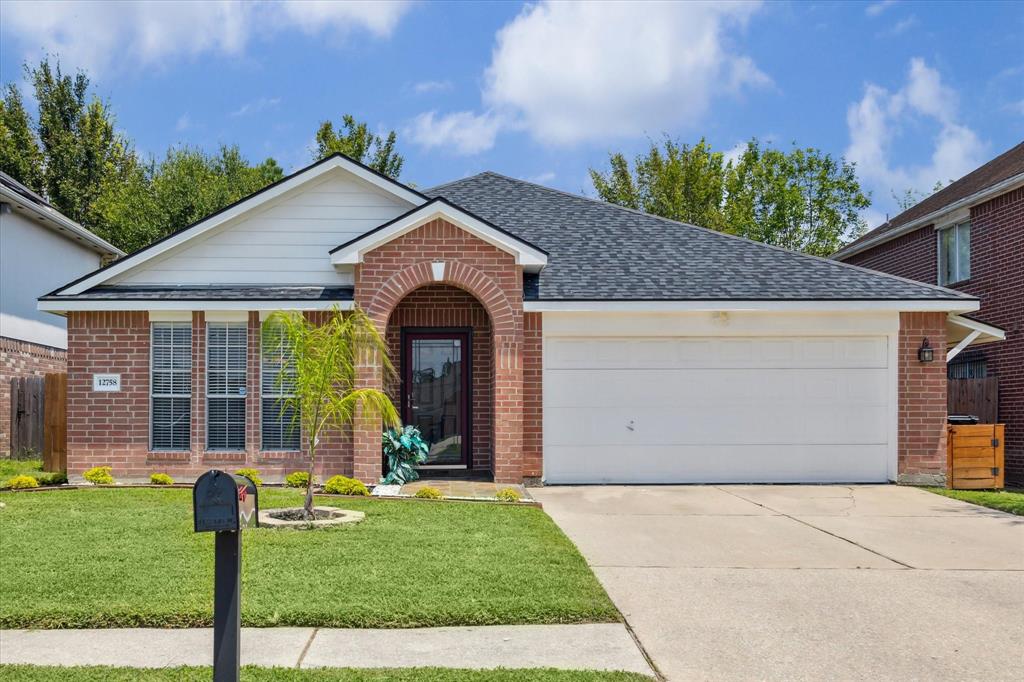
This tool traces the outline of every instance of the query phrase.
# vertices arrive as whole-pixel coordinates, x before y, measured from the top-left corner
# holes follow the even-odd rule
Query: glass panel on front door
[[[462,466],[466,464],[467,445],[465,441],[466,404],[467,341],[463,334],[431,333],[408,333],[406,338],[405,397],[405,423],[415,425],[431,448],[424,466]]]

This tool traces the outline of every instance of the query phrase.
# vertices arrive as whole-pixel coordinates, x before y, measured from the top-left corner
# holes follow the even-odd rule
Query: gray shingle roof
[[[63,296],[51,295],[43,296],[40,300],[197,300],[209,301],[232,300],[315,301],[348,301],[353,299],[353,287],[295,286],[277,286],[273,287],[249,286],[98,286],[75,296]]]
[[[441,196],[549,253],[548,264],[535,280],[523,283],[527,299],[533,300],[913,300],[974,299],[966,294],[767,245],[662,218],[493,173],[487,172],[425,190],[427,196]]]

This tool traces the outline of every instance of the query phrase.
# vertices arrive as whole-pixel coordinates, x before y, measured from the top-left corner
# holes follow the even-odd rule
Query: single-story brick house
[[[271,480],[303,465],[298,436],[283,428],[272,373],[261,369],[260,325],[274,309],[299,310],[315,317],[334,306],[364,309],[385,334],[402,378],[394,396],[406,422],[419,426],[431,444],[430,468],[490,473],[499,482],[782,482],[942,480],[945,469],[945,348],[977,324],[959,315],[979,308],[971,295],[748,241],[491,173],[483,173],[420,192],[339,155],[333,155],[130,256],[40,298],[39,307],[68,316],[69,470],[73,477],[92,465],[108,464],[126,480],[162,470],[185,479],[211,467],[257,466]],[[321,442],[320,472],[376,481],[382,472],[379,424],[368,423]],[[918,360],[925,339],[935,351],[933,363]],[[377,369],[365,367],[365,385],[381,385]]]
[[[951,382],[989,378],[998,386],[996,419],[1005,424],[1005,476],[1009,484],[1024,485],[1024,141],[853,241],[833,256],[837,260],[924,282],[934,283],[979,297],[980,309],[970,317],[1006,330],[1006,341],[960,352],[950,359],[948,375]]]

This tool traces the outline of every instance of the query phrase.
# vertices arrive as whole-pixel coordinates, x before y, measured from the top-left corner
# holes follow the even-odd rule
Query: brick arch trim
[[[380,329],[384,329],[393,310],[404,297],[417,288],[432,284],[447,284],[465,290],[479,300],[490,316],[494,337],[517,335],[516,317],[511,303],[503,291],[490,277],[474,267],[460,261],[446,261],[442,279],[434,279],[433,263],[421,262],[408,266],[392,275],[373,296],[365,307],[367,313]]]

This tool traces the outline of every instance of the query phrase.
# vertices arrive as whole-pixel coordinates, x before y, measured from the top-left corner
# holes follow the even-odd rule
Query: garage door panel
[[[836,337],[726,337],[546,338],[544,362],[544,476],[551,482],[751,482],[886,481],[893,413],[887,337]]]
[[[706,368],[793,367],[869,367],[884,368],[887,363],[886,339],[882,337],[814,337],[799,339],[767,337],[749,338],[722,337],[718,338],[640,338],[634,339],[612,338],[589,339],[567,338],[548,338],[545,344],[545,366],[551,369],[581,368],[586,369],[615,368],[632,369]]]
[[[638,445],[734,444],[738,445],[802,443],[829,444],[875,444],[887,441],[884,423],[885,408],[881,406],[864,408],[851,413],[815,406],[806,406],[797,419],[785,406],[751,406],[745,410],[735,407],[727,413],[717,406],[664,406],[634,411],[611,408],[551,408],[545,418],[546,445],[570,445],[580,443],[604,443],[627,447]]]
[[[556,449],[550,463],[545,465],[545,479],[551,483],[704,483],[885,482],[886,446],[839,445],[829,446],[797,445],[771,446],[649,446],[626,449],[609,445],[592,447],[562,446]]]
[[[610,404],[624,406],[700,405],[715,404],[740,405],[757,405],[770,401],[801,407],[809,399],[839,406],[884,404],[887,370],[815,370],[811,369],[777,370],[742,369],[724,370],[702,369],[669,369],[665,370],[549,370],[544,396],[545,405],[551,407],[598,407]]]

